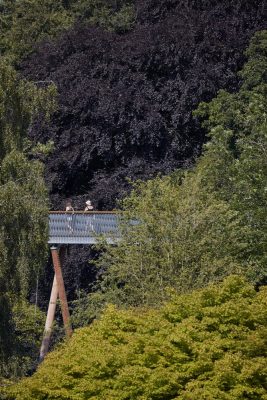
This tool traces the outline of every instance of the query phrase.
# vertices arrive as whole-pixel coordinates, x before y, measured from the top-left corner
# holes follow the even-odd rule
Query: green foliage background
[[[53,400],[111,399],[122,400],[130,399],[157,400],[177,399],[182,400],[202,400],[211,399],[230,400],[253,399],[262,400],[267,398],[267,318],[266,287],[258,293],[240,277],[229,277],[223,284],[210,286],[194,293],[180,296],[173,294],[172,300],[159,310],[118,311],[113,305],[108,307],[100,320],[88,327],[77,330],[70,341],[48,356],[34,376],[9,389],[6,393],[7,399],[26,400],[48,399]]]
[[[47,192],[43,178],[43,167],[41,163],[29,158],[25,149],[29,152],[29,143],[27,139],[27,132],[33,119],[38,113],[42,112],[45,118],[55,109],[55,89],[52,85],[46,89],[38,89],[35,85],[19,79],[15,71],[6,62],[0,62],[0,69],[1,78],[0,87],[0,185],[0,233],[1,237],[0,260],[0,285],[3,291],[26,295],[28,288],[28,284],[37,267],[44,258],[46,251],[45,245],[47,230],[46,222],[48,206]]]
[[[10,298],[10,304],[13,304],[10,313],[8,325],[1,321],[1,329],[8,329],[8,336],[1,334],[1,338],[5,338],[6,353],[8,351],[8,361],[1,359],[0,368],[0,385],[4,384],[4,380],[3,377],[9,377],[16,378],[21,377],[33,372],[38,363],[38,356],[43,332],[43,328],[45,321],[45,314],[39,310],[39,308],[34,305],[29,304],[26,300],[20,299],[14,302],[14,298]],[[1,314],[6,316],[9,314],[5,313]]]

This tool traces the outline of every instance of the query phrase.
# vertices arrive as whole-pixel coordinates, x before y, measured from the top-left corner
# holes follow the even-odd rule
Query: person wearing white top
[[[69,211],[74,212],[74,208],[72,206],[70,201],[67,201],[66,206],[66,211]]]
[[[87,200],[86,202],[86,206],[84,211],[92,211],[93,209],[93,207],[90,200]]]

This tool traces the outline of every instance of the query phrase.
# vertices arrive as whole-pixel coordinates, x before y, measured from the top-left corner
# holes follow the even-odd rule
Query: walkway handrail
[[[54,211],[49,211],[49,214],[78,214],[76,215],[83,214],[94,214],[98,215],[105,214],[112,214],[116,215],[120,213],[117,211],[84,211],[80,210],[68,211],[64,211],[58,210],[60,211],[56,211],[52,210]]]
[[[120,237],[119,226],[119,213],[112,211],[51,211],[49,214],[49,244],[93,244],[97,243],[97,237],[100,236],[104,237],[109,244],[116,244]]]

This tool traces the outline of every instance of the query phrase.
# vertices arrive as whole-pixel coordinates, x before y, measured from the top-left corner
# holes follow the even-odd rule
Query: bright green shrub
[[[77,330],[71,340],[49,355],[34,376],[9,389],[7,398],[19,400],[43,399],[74,400],[92,399],[97,400],[128,400],[139,399],[148,400],[188,399],[193,400],[216,399],[220,400],[267,399],[267,291],[265,287],[258,293],[240,277],[229,277],[221,285],[213,286],[185,295],[173,295],[172,300],[159,310],[119,311],[113,306],[109,306],[99,321],[94,322],[90,327]]]

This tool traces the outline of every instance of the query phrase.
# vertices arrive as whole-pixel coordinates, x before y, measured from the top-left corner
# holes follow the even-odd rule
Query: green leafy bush
[[[94,322],[90,327],[77,330],[71,340],[49,355],[32,378],[22,380],[17,386],[9,388],[7,398],[19,400],[57,399],[62,400],[102,399],[131,400],[135,399],[152,400],[165,400],[169,399],[192,400],[216,399],[220,400],[267,399],[267,292],[265,287],[259,292],[239,277],[229,277],[220,285],[214,285],[187,295],[173,295],[172,300],[159,310],[119,311],[113,306],[109,306],[99,321]]]

